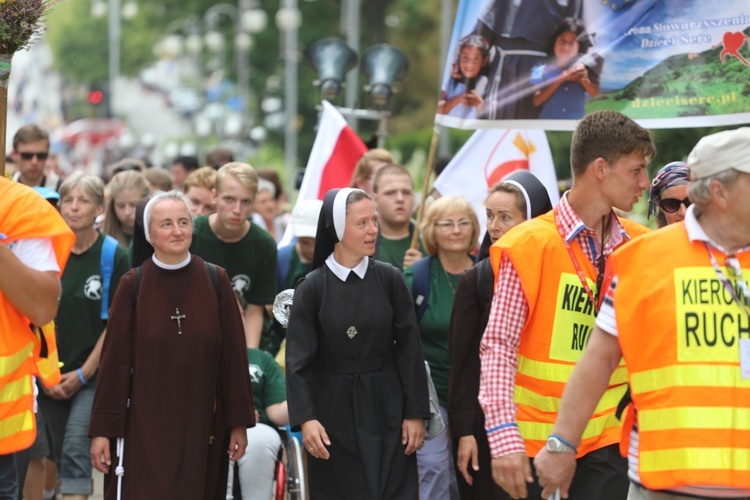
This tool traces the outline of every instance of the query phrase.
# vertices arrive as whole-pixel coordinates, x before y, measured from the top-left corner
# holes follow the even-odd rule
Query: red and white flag
[[[340,188],[350,186],[355,166],[358,161],[367,150],[367,146],[351,128],[344,117],[332,104],[324,100],[322,104],[322,111],[317,133],[308,161],[298,195],[297,201],[308,199],[323,199],[327,191],[334,188]],[[289,244],[292,240],[292,235],[289,226],[280,242],[279,247]]]
[[[312,148],[297,199],[323,199],[327,191],[334,188],[346,187],[350,185],[354,169],[357,162],[367,150],[366,146],[357,134],[353,131],[339,111],[325,99],[322,103],[323,108],[316,138]]]
[[[528,170],[538,178],[546,188],[553,206],[559,201],[559,194],[556,175],[549,145],[544,130],[491,129],[476,131],[454,157],[435,181],[433,187],[443,195],[459,195],[471,202],[478,216],[481,228],[479,241],[483,238],[486,225],[486,218],[484,204],[489,188],[501,180],[510,173],[517,170]]]

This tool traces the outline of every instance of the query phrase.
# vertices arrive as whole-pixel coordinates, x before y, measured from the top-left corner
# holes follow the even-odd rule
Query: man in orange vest
[[[18,482],[15,453],[27,449],[36,437],[32,375],[39,376],[45,384],[52,385],[60,381],[59,367],[43,357],[57,354],[53,335],[44,339],[35,336],[30,325],[44,325],[53,320],[56,315],[60,290],[59,276],[62,272],[75,238],[71,231],[52,205],[27,186],[0,177],[0,499],[16,499],[18,494]],[[25,471],[25,465],[19,464],[19,470]]]
[[[646,165],[656,152],[651,133],[623,115],[612,111],[601,111],[586,116],[579,124],[572,139],[571,158],[573,185],[553,211],[517,226],[497,241],[490,250],[497,283],[489,320],[480,348],[481,368],[479,400],[486,417],[485,426],[490,446],[493,479],[513,497],[540,498],[541,488],[534,481],[529,458],[545,447],[558,454],[567,454],[578,459],[579,471],[572,487],[577,499],[624,499],[627,493],[626,464],[617,451],[621,426],[613,413],[626,388],[625,369],[618,370],[608,383],[608,389],[578,447],[552,431],[564,385],[587,344],[597,309],[598,278],[602,273],[606,257],[622,244],[647,231],[644,227],[616,216],[613,207],[628,212],[648,185]]]
[[[623,356],[627,367],[632,404],[626,410],[621,451],[628,454],[630,486],[628,499],[743,498],[750,496],[750,290],[750,202],[750,127],[704,136],[688,156],[691,183],[688,192],[691,202],[684,220],[645,236],[618,250],[610,259],[606,281],[607,291],[589,346],[566,387],[554,432],[575,446],[580,440],[581,433],[605,388],[605,382]],[[569,456],[541,451],[534,461],[546,495],[559,488],[564,499],[576,465]]]

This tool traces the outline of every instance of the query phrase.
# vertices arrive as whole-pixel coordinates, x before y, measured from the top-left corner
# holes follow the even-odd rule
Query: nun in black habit
[[[417,493],[416,449],[424,443],[424,419],[429,417],[429,403],[425,368],[413,303],[401,272],[391,265],[371,259],[378,230],[376,213],[369,195],[358,189],[333,189],[326,194],[318,225],[312,272],[297,286],[288,324],[286,360],[287,392],[291,425],[302,429],[304,444],[312,459],[307,461],[311,498],[358,500],[402,499],[415,500]]]
[[[527,171],[517,171],[510,174],[491,189],[485,203],[488,217],[487,224],[488,229],[477,257],[477,263],[462,274],[458,281],[449,330],[449,345],[451,364],[449,383],[448,419],[453,443],[454,460],[458,477],[458,487],[461,500],[509,500],[510,496],[493,481],[491,473],[491,459],[485,428],[485,419],[478,400],[480,369],[479,349],[481,339],[488,321],[495,279],[489,257],[489,247],[506,232],[520,223],[552,210],[552,205],[545,187],[534,175]]]

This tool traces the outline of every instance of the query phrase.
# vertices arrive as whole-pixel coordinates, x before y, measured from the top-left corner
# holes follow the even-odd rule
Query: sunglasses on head
[[[46,152],[20,152],[19,154],[23,160],[31,160],[35,155],[39,160],[43,160],[42,161],[47,159],[49,154]]]
[[[664,198],[659,201],[659,205],[662,211],[666,213],[676,213],[680,209],[680,205],[684,204],[686,208],[691,205],[691,201],[687,198],[681,200],[676,198]]]

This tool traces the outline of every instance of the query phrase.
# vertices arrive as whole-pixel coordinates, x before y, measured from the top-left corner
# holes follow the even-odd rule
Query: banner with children
[[[550,130],[571,130],[585,113],[605,109],[622,112],[650,128],[670,128],[740,124],[750,122],[750,2],[729,0],[460,0],[458,8],[436,116],[436,124],[455,128],[472,129],[495,128],[538,128]]]

